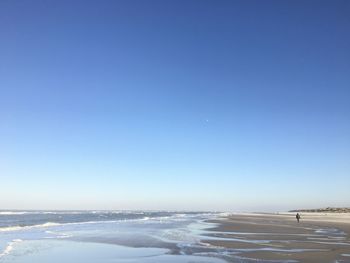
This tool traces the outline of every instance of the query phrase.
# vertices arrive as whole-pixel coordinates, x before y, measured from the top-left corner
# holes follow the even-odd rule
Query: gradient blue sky
[[[258,211],[330,206],[350,206],[350,1],[188,1],[29,1],[1,0],[0,8],[0,209],[162,209]]]

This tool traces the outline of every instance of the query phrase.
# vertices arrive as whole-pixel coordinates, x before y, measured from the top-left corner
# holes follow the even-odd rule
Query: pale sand
[[[210,229],[208,236],[221,239],[217,240],[212,238],[202,241],[220,248],[227,248],[228,254],[233,257],[241,257],[243,262],[253,260],[275,260],[275,262],[281,262],[285,260],[294,260],[297,262],[315,262],[319,263],[326,262],[350,262],[350,214],[305,213],[301,213],[301,219],[299,224],[295,218],[295,213],[282,213],[278,214],[233,214],[211,222],[219,223],[218,227]]]

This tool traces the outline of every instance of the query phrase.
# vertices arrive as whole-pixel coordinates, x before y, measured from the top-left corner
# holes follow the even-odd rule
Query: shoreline
[[[165,218],[161,216],[156,218],[109,221],[102,220],[93,224],[88,222],[57,224],[42,224],[38,227],[32,227],[4,232],[0,231],[0,235],[4,251],[0,255],[2,262],[44,262],[49,260],[41,260],[42,257],[51,258],[60,246],[65,246],[61,252],[66,256],[84,257],[84,248],[90,248],[93,257],[86,262],[99,262],[92,258],[99,255],[99,251],[105,250],[110,258],[119,262],[120,255],[124,254],[133,259],[136,254],[145,255],[147,251],[163,251],[158,256],[154,255],[154,260],[163,259],[159,262],[188,262],[206,258],[205,262],[228,262],[232,263],[243,262],[282,262],[286,263],[297,262],[334,263],[350,262],[350,214],[301,213],[301,222],[297,223],[295,213],[288,212],[278,213],[222,213],[214,215],[202,214],[185,216],[176,214]],[[141,256],[134,262],[149,262],[150,258]],[[26,256],[25,250],[38,251],[32,255]],[[120,251],[115,255],[112,244]],[[25,215],[15,215],[21,219]],[[71,251],[76,246],[79,251]],[[52,247],[48,250],[40,248]]]
[[[240,258],[247,262],[259,260],[273,260],[276,262],[323,262],[327,263],[334,262],[350,262],[350,214],[320,213],[301,213],[301,219],[299,224],[295,218],[295,213],[290,212],[273,214],[251,213],[233,214],[221,217],[215,220],[209,220],[209,222],[219,224],[215,227],[208,229],[208,239],[203,238],[202,242],[222,249],[226,249],[236,258]]]

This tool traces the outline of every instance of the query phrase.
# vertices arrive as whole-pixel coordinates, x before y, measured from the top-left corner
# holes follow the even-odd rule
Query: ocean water
[[[181,212],[117,211],[0,211],[0,262],[6,263],[53,262],[77,263],[81,262],[88,263],[113,262],[137,262],[144,263],[153,262],[216,263],[225,262],[221,253],[201,242],[201,235],[205,228],[213,226],[205,220],[217,217],[216,213]]]

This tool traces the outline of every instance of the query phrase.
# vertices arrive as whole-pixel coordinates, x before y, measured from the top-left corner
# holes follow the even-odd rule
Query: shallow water
[[[226,262],[220,258],[219,254],[214,255],[203,253],[203,249],[210,250],[207,245],[202,245],[198,234],[202,228],[209,226],[202,220],[215,217],[217,214],[201,213],[142,212],[123,214],[119,212],[80,212],[40,212],[29,212],[17,213],[3,212],[0,216],[1,225],[0,234],[0,262],[24,263],[31,262],[63,262],[67,263],[74,262],[94,263],[105,262],[138,262],[142,263],[155,262],[202,262],[213,263]],[[202,254],[196,256],[196,250]]]
[[[39,263],[49,262],[54,263],[59,263],[63,262],[67,263],[86,262],[96,263],[101,262],[129,263],[136,262],[142,262],[146,263],[157,262],[180,262],[217,263],[224,262],[218,259],[194,256],[167,255],[167,249],[151,248],[133,248],[121,246],[97,243],[63,241],[62,241],[35,241],[23,242],[17,245],[15,251],[5,258],[1,259],[3,263],[30,263],[34,262]]]

